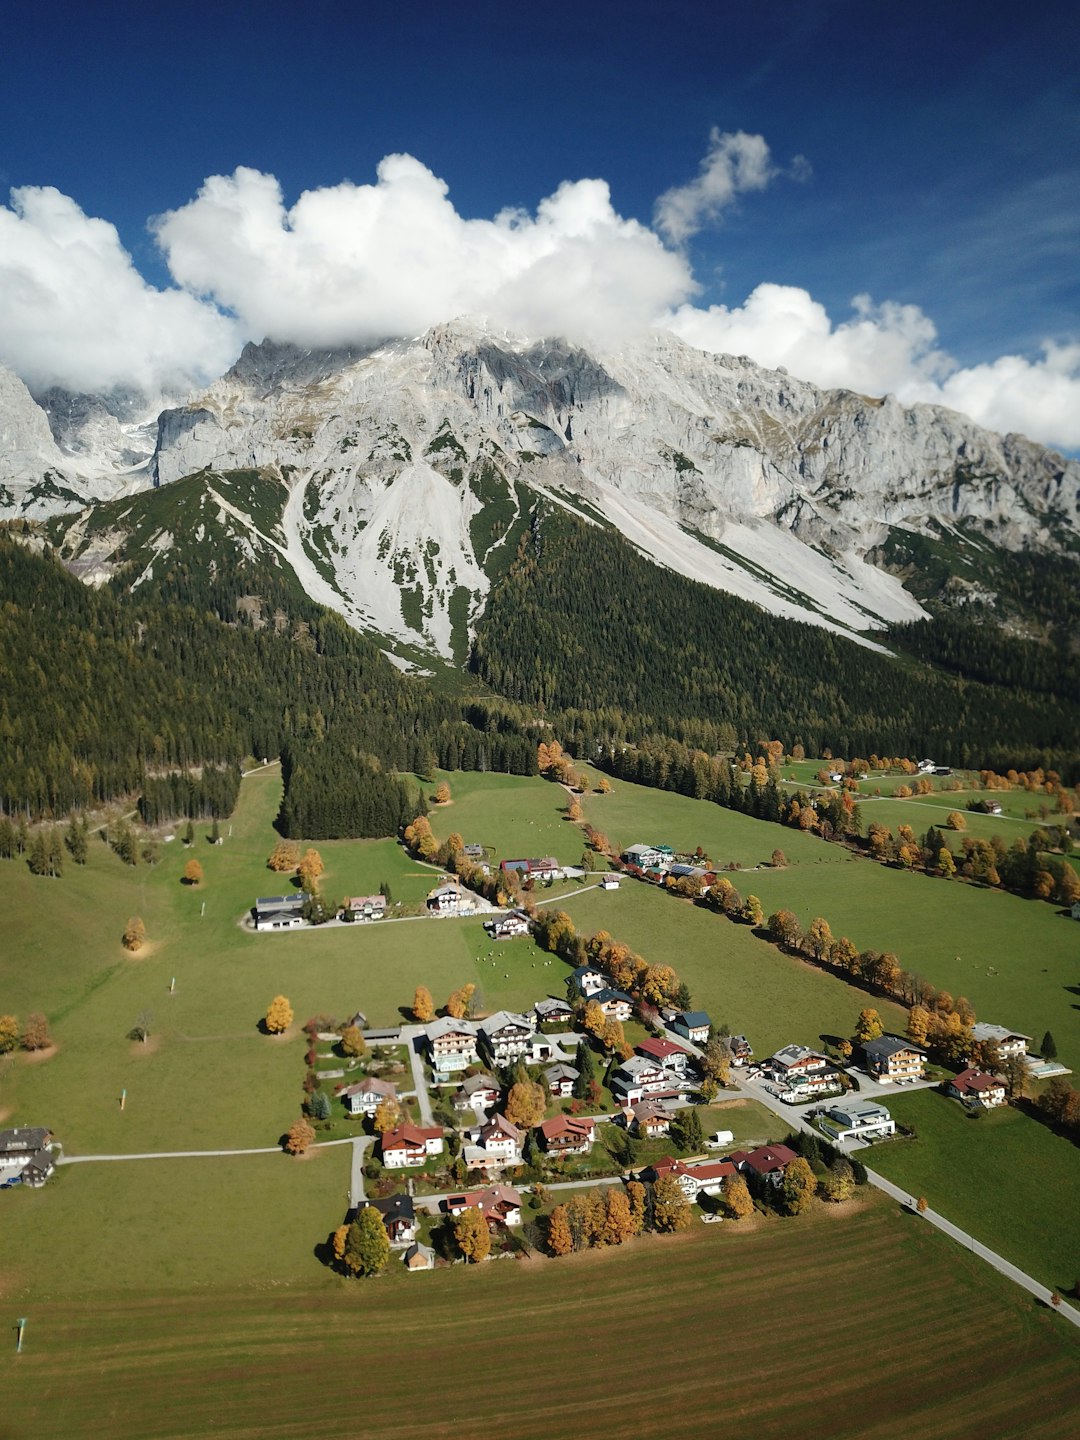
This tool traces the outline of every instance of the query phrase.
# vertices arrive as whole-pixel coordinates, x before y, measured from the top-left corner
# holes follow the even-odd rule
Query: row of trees
[[[28,1015],[21,1027],[15,1014],[0,1015],[0,1053],[8,1053],[18,1048],[30,1052],[45,1050],[52,1044],[47,1018],[43,1013],[35,1012]]]

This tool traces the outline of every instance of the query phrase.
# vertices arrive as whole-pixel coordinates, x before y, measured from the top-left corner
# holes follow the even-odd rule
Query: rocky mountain
[[[115,411],[48,400],[48,418],[13,377],[0,384],[0,499],[7,514],[75,509],[90,499],[201,474],[198,495],[185,499],[185,542],[174,517],[114,500],[97,518],[82,514],[68,532],[64,550],[96,579],[132,552],[124,537],[138,528],[143,562],[178,543],[192,543],[211,555],[216,537],[292,569],[307,592],[398,647],[460,661],[494,578],[504,571],[537,495],[614,530],[660,564],[789,616],[847,633],[864,632],[925,613],[902,581],[903,537],[926,536],[950,558],[958,592],[987,593],[985,556],[1004,550],[1080,550],[1080,466],[1021,437],[994,435],[952,411],[820,389],[744,359],[702,354],[664,332],[610,353],[590,354],[559,341],[523,341],[460,321],[366,350],[314,352],[268,342],[248,346],[232,370],[191,402],[159,414],[152,458],[139,467],[139,426]]]

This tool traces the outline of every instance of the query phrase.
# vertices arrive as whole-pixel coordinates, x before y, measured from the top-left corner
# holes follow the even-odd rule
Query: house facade
[[[529,935],[530,927],[528,919],[523,915],[515,913],[484,922],[484,928],[493,939],[510,938]]]
[[[659,1105],[649,1101],[644,1101],[623,1110],[623,1120],[629,1132],[640,1138],[655,1139],[665,1136],[670,1133],[671,1112]]]
[[[633,1013],[633,999],[623,991],[605,986],[588,997],[599,1005],[607,1018],[623,1022],[630,1019]]]
[[[536,1003],[534,1007],[537,1025],[570,1025],[573,1020],[573,1012],[568,1002],[550,997],[546,997]]]
[[[460,1088],[454,1093],[453,1102],[455,1109],[462,1110],[470,1108],[488,1110],[498,1103],[501,1091],[497,1083],[489,1075],[473,1075],[465,1078]]]
[[[949,1080],[944,1087],[945,1093],[961,1101],[972,1108],[994,1108],[1005,1104],[1007,1099],[1006,1087],[1003,1081],[997,1077],[978,1070],[969,1068]]]
[[[745,1035],[740,1034],[727,1037],[727,1044],[731,1057],[732,1065],[738,1067],[748,1065],[753,1058],[753,1049]]]
[[[546,1069],[544,1075],[550,1094],[557,1098],[570,1098],[573,1094],[573,1088],[580,1076],[577,1068],[564,1062],[558,1062]]]
[[[476,1167],[511,1165],[520,1163],[524,1132],[501,1114],[492,1115],[481,1125],[467,1132],[469,1143],[464,1148],[465,1163],[471,1168]]]
[[[748,1173],[762,1182],[777,1187],[781,1184],[788,1165],[797,1158],[796,1153],[783,1143],[755,1148],[751,1153],[739,1150],[732,1152],[729,1158],[739,1171]]]
[[[693,1058],[685,1048],[666,1038],[647,1038],[636,1047],[636,1054],[661,1065],[665,1069],[681,1079],[689,1079],[693,1073]]]
[[[833,1139],[840,1141],[852,1139],[870,1140],[884,1138],[895,1133],[896,1126],[886,1107],[871,1101],[854,1101],[830,1106],[819,1119],[820,1126]]]
[[[356,1083],[342,1088],[338,1094],[348,1113],[354,1116],[358,1115],[373,1116],[384,1100],[398,1101],[396,1086],[392,1083],[373,1077],[368,1077]]]
[[[1025,1060],[1034,1038],[1000,1025],[977,1021],[972,1027],[972,1039],[977,1042],[994,1044],[1003,1060],[1014,1059]]]
[[[259,930],[288,930],[302,927],[305,923],[302,912],[310,897],[305,891],[288,895],[271,897],[263,897],[256,900],[254,908],[254,929]]]
[[[453,1217],[473,1208],[479,1210],[491,1228],[517,1226],[521,1221],[522,1197],[513,1187],[497,1184],[485,1188],[448,1196],[443,1203],[444,1210]]]
[[[568,983],[576,994],[589,998],[607,987],[607,979],[601,971],[592,966],[582,965],[574,968],[569,977]]]
[[[460,887],[452,884],[443,884],[429,892],[426,902],[428,910],[439,915],[458,912],[463,906],[463,899]]]
[[[386,909],[386,898],[381,894],[347,898],[343,905],[343,911],[355,921],[377,920],[385,917]]]
[[[441,1077],[466,1068],[478,1061],[477,1036],[477,1027],[474,1022],[444,1017],[431,1023],[427,1028],[426,1034],[433,1070]]]
[[[41,1188],[54,1171],[55,1163],[50,1147],[53,1137],[51,1131],[43,1127],[18,1127],[0,1131],[0,1188],[18,1183],[33,1188]]]
[[[925,1051],[910,1042],[893,1035],[884,1035],[879,1038],[863,1043],[866,1071],[881,1083],[905,1083],[923,1078],[925,1063]]]
[[[480,1022],[480,1037],[493,1062],[500,1066],[507,1065],[529,1053],[533,1027],[532,1022],[525,1015],[503,1010]]]
[[[592,1147],[596,1123],[592,1119],[569,1116],[557,1116],[542,1123],[540,1129],[545,1150],[552,1155],[571,1155],[587,1153]]]
[[[796,1102],[817,1097],[839,1094],[844,1088],[838,1069],[827,1057],[804,1046],[793,1044],[784,1047],[763,1063],[763,1068],[772,1078],[776,1093],[783,1099]]]
[[[358,1207],[358,1211],[367,1208],[373,1208],[381,1215],[391,1246],[395,1248],[403,1248],[415,1242],[418,1226],[412,1196],[400,1194],[383,1199],[364,1200]]]
[[[381,1158],[385,1168],[414,1168],[422,1166],[430,1156],[441,1153],[445,1144],[442,1129],[419,1127],[407,1122],[392,1131],[384,1133],[381,1138]]]
[[[711,1021],[706,1012],[701,1011],[677,1012],[671,1024],[673,1029],[693,1044],[702,1045],[707,1044],[711,1028]]]

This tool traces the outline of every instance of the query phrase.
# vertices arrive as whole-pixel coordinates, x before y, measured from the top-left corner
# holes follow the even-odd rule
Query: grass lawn
[[[726,1023],[733,1033],[746,1032],[758,1056],[765,1056],[787,1042],[819,1045],[823,1036],[848,1036],[861,1009],[868,1003],[865,993],[797,959],[785,955],[744,927],[645,884],[626,880],[617,892],[590,891],[566,902],[565,908],[579,930],[587,935],[604,928],[652,962],[671,964],[690,987],[696,1007],[706,1010],[715,1025]],[[798,875],[812,888],[823,874],[856,869],[857,861],[846,865],[813,866],[736,878],[744,894],[755,891],[765,874]],[[889,1026],[904,1024],[904,1011],[883,1001],[877,1007]]]
[[[1080,1071],[1080,1007],[1077,996],[1080,926],[1052,905],[1000,892],[891,869],[858,858],[843,866],[762,871],[752,878],[767,915],[781,907],[791,908],[805,927],[816,914],[826,917],[835,935],[847,934],[858,947],[895,951],[904,968],[970,1000],[979,1019],[1007,1025],[1035,1037],[1036,1046],[1047,1029],[1052,1030],[1062,1061]]]
[[[1017,1110],[1007,1106],[973,1120],[960,1104],[936,1092],[924,1091],[888,1100],[890,1112],[897,1121],[915,1126],[919,1138],[879,1144],[863,1157],[866,1163],[916,1196],[925,1194],[930,1206],[1049,1286],[1068,1292],[1080,1277],[1080,1212],[1075,1199],[1080,1191],[1080,1149]]]
[[[483,844],[493,851],[496,863],[506,859],[553,855],[564,864],[577,864],[585,845],[580,827],[564,819],[569,797],[561,786],[542,778],[471,772],[439,772],[439,779],[449,782],[453,798],[447,806],[433,806],[428,817],[436,837],[442,842],[452,831],[461,834],[465,843]],[[435,785],[426,786],[424,791],[434,793]]]
[[[625,1252],[593,1252],[556,1262],[500,1263],[364,1282],[338,1281],[309,1260],[313,1280],[296,1284],[292,1242],[279,1254],[275,1228],[240,1206],[235,1231],[260,1281],[178,1293],[158,1283],[154,1226],[147,1225],[146,1294],[13,1295],[10,1309],[29,1320],[22,1356],[9,1343],[0,1359],[0,1398],[11,1436],[154,1437],[353,1435],[358,1424],[380,1440],[465,1440],[497,1431],[532,1440],[630,1432],[647,1440],[714,1433],[717,1425],[775,1440],[806,1428],[809,1404],[832,1440],[968,1440],[973,1434],[1055,1440],[1073,1435],[1080,1396],[1080,1345],[1071,1329],[913,1218],[869,1196],[860,1206],[794,1221],[694,1227],[678,1237],[637,1241]],[[638,1310],[645,1296],[651,1320],[647,1370],[629,1364],[624,1317]],[[115,1244],[88,1226],[90,1250],[80,1267],[113,1266]],[[772,1306],[749,1303],[766,1276],[783,1287],[783,1323]],[[370,1377],[357,1401],[320,1407],[354,1373]],[[319,1218],[314,1204],[306,1215],[311,1243],[323,1239],[338,1210]],[[871,1336],[880,1364],[853,1364]],[[416,1404],[417,1375],[432,1403]]]

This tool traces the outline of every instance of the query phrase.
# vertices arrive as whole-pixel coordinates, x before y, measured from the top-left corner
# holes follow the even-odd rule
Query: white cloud
[[[656,202],[654,220],[657,229],[673,244],[680,245],[709,223],[718,220],[724,209],[731,205],[739,193],[764,189],[779,172],[772,162],[768,145],[762,136],[739,132],[722,132],[715,126],[711,132],[709,149],[701,162],[699,176],[689,183],[669,189]]]
[[[434,324],[468,312],[531,334],[563,334],[582,341],[611,342],[646,328],[658,315],[695,291],[686,260],[666,248],[652,230],[615,212],[604,180],[565,182],[531,214],[518,210],[504,211],[491,220],[466,220],[455,211],[444,183],[410,155],[392,155],[380,162],[375,185],[344,184],[303,194],[288,211],[275,178],[247,168],[207,180],[194,201],[157,219],[154,227],[175,280],[236,314],[245,332],[309,344],[332,345],[421,332]]]
[[[11,207],[0,207],[0,360],[14,368],[33,388],[56,383],[75,390],[106,390],[116,385],[135,383],[152,390],[168,384],[210,377],[233,359],[238,345],[233,325],[212,308],[180,290],[159,291],[142,280],[111,223],[87,217],[75,202],[52,187],[25,187],[11,191]]]

